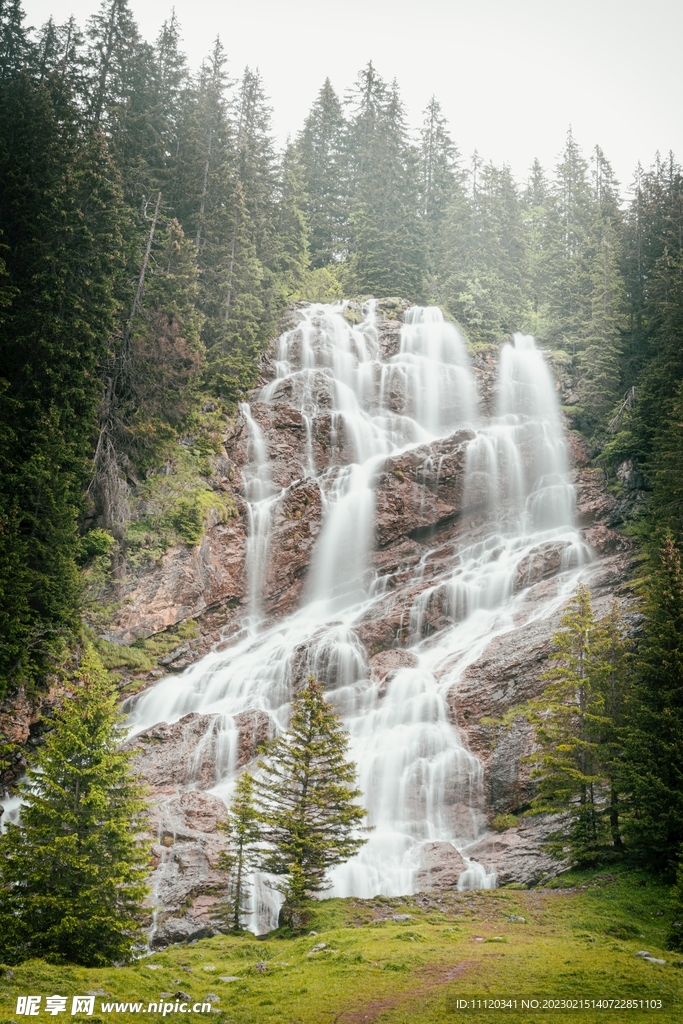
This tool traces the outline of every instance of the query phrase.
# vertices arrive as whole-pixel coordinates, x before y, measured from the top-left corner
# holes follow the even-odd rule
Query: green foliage
[[[425,256],[423,228],[419,213],[418,161],[416,152],[409,143],[404,108],[395,82],[388,88],[370,62],[359,74],[354,93],[354,105],[349,130],[353,182],[350,211],[353,252],[349,266],[358,292],[377,296],[396,295],[418,302],[424,293]]]
[[[220,853],[218,868],[228,874],[227,894],[217,916],[218,922],[238,931],[242,928],[245,917],[249,914],[251,909],[246,877],[249,870],[258,864],[258,856],[256,846],[261,837],[260,821],[255,802],[255,790],[253,777],[247,770],[238,777],[226,821],[219,823],[219,829],[226,834],[229,840],[229,848]]]
[[[127,692],[134,691],[136,687],[135,675],[139,673],[145,674],[158,666],[159,660],[185,642],[195,640],[199,635],[196,622],[191,619],[149,637],[139,637],[126,647],[97,637],[93,642],[96,650],[103,664],[110,672],[112,680],[116,680],[121,670],[131,673],[134,677]]]
[[[644,611],[646,615],[645,635],[636,654],[636,680],[626,732],[626,763],[628,780],[632,793],[632,810],[627,821],[627,839],[636,856],[658,868],[673,873],[679,858],[683,835],[683,575],[680,554],[671,537],[667,537],[647,583]]]
[[[348,204],[349,175],[347,154],[345,144],[347,127],[340,102],[328,78],[323,85],[297,139],[296,149],[302,170],[305,196],[303,206],[309,229],[311,265],[315,271],[323,269],[346,255],[349,247]],[[308,301],[328,301],[324,299],[312,299]]]
[[[280,887],[285,896],[284,919],[287,924],[297,927],[304,923],[309,900],[327,887],[326,872],[332,866],[342,863],[355,854],[366,841],[360,834],[366,811],[356,803],[361,794],[355,785],[357,767],[346,759],[348,740],[338,716],[326,701],[321,687],[314,677],[309,677],[307,684],[293,700],[289,730],[271,742],[263,759],[258,763],[255,783],[257,807],[264,841],[272,848],[262,856],[261,865],[265,870],[284,877]]]
[[[26,781],[19,789],[24,801],[19,824],[9,824],[0,840],[0,956],[11,964],[35,957],[94,966],[129,959],[140,940],[144,915],[140,905],[146,893],[145,876],[149,868],[149,851],[138,835],[143,830],[145,804],[140,786],[130,772],[130,754],[120,749],[120,716],[116,708],[117,697],[95,652],[86,646],[71,681],[74,691],[55,714],[53,726],[30,763]]]
[[[504,831],[508,829],[517,827],[519,823],[518,817],[513,814],[507,813],[502,813],[495,816],[492,823],[494,828],[498,831]]]
[[[675,884],[672,888],[670,898],[671,906],[670,911],[672,916],[672,920],[667,938],[667,948],[683,952],[683,862],[679,862]]]
[[[82,509],[94,421],[101,390],[97,367],[105,355],[117,310],[113,283],[122,261],[122,210],[118,175],[101,136],[80,128],[78,111],[67,103],[53,82],[34,83],[26,72],[7,79],[0,86],[0,177],[3,182],[0,211],[5,271],[0,390],[0,509],[1,533],[0,693],[8,683],[40,679],[77,626],[79,597],[77,516]]]
[[[532,757],[533,764],[532,777],[537,780],[537,791],[531,806],[535,811],[549,811],[563,815],[557,832],[551,837],[550,847],[559,857],[569,854],[574,863],[589,863],[621,848],[619,781],[623,774],[619,729],[623,721],[627,681],[627,648],[617,606],[600,622],[595,621],[588,590],[582,584],[561,618],[561,630],[553,636],[554,650],[550,657],[552,665],[543,676],[548,684],[539,698],[527,704],[524,710],[536,727],[537,751]]]

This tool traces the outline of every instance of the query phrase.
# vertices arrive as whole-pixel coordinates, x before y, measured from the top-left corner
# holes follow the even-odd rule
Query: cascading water
[[[352,328],[343,317],[343,308],[314,305],[303,311],[301,323],[280,338],[275,379],[259,396],[260,402],[274,403],[285,385],[305,424],[307,442],[300,474],[317,479],[323,501],[324,519],[301,608],[281,622],[259,625],[260,599],[267,561],[272,508],[282,493],[272,484],[265,441],[247,406],[242,407],[250,438],[250,462],[243,479],[249,510],[248,572],[250,601],[245,627],[230,649],[210,654],[179,676],[169,677],[141,696],[130,715],[133,733],[161,721],[174,722],[190,712],[219,715],[228,750],[236,743],[232,716],[253,707],[268,711],[276,728],[286,728],[293,684],[305,673],[315,671],[346,723],[372,832],[360,854],[332,873],[333,895],[407,894],[414,890],[425,842],[451,843],[466,859],[459,888],[492,887],[496,877],[467,856],[467,847],[486,830],[482,768],[453,725],[446,697],[493,637],[510,630],[525,617],[546,615],[570,592],[576,573],[568,571],[553,596],[530,612],[524,608],[524,570],[541,544],[553,543],[562,553],[562,568],[575,571],[588,556],[573,523],[573,490],[569,482],[565,443],[552,378],[532,339],[519,334],[503,347],[500,360],[498,406],[490,422],[480,422],[476,386],[462,338],[437,309],[408,309],[397,354],[382,359],[373,304],[361,325]],[[385,458],[446,437],[470,427],[465,489],[487,513],[450,551],[407,611],[411,666],[398,668],[383,686],[373,680],[355,625],[382,599],[390,580],[375,579],[371,569],[377,472]],[[275,924],[278,908],[272,892],[257,879],[257,905],[252,925],[258,932]],[[326,465],[314,464],[311,424],[323,413],[330,417],[332,440]],[[228,800],[232,788],[234,757],[226,755],[213,792]],[[423,639],[424,617],[437,605],[448,626]],[[418,582],[431,555],[427,552],[413,573]],[[423,473],[435,468],[428,454]]]

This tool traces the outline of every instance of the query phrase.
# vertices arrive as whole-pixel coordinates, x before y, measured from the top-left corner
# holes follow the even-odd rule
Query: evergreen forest
[[[625,527],[637,546],[638,629],[627,631],[616,605],[611,619],[595,622],[587,593],[579,591],[566,611],[542,700],[520,709],[539,729],[537,810],[571,811],[559,845],[578,865],[627,862],[661,876],[683,914],[683,490],[683,171],[672,153],[658,154],[619,183],[600,145],[583,152],[570,128],[554,167],[533,163],[524,181],[475,154],[462,154],[436,97],[428,98],[419,126],[409,125],[398,82],[387,82],[370,62],[341,96],[326,79],[296,137],[279,149],[271,123],[271,103],[257,69],[234,69],[219,37],[199,68],[189,67],[176,15],[171,13],[153,42],[143,39],[126,0],[105,0],[83,27],[73,20],[28,28],[20,0],[0,0],[0,696],[47,690],[61,678],[101,709],[111,729],[119,729],[96,637],[100,580],[120,577],[164,537],[198,544],[209,505],[202,474],[241,398],[258,382],[262,357],[293,303],[393,297],[440,308],[463,331],[472,352],[488,350],[516,330],[532,334],[571,386],[563,412],[619,499],[627,478],[639,480],[639,502],[626,507]],[[111,874],[87,875],[94,892],[106,876],[105,922],[120,912],[137,942],[140,924],[133,903],[143,891],[140,849],[116,822],[111,827],[127,869],[120,871],[125,899]],[[180,447],[197,484],[168,506],[149,527],[132,518],[131,504]],[[66,961],[102,963],[118,958],[127,940],[97,923],[103,946],[99,955],[72,950],[58,906],[43,904],[44,930],[57,938],[27,944],[27,956],[58,948]],[[338,853],[317,834],[308,854],[313,882],[288,878],[300,903],[323,887],[323,873]],[[87,771],[115,773],[127,819],[143,813],[114,745],[104,741],[102,758]],[[4,884],[15,884],[20,840],[5,849]],[[245,895],[234,886],[226,914],[239,929]],[[290,836],[274,846],[286,871],[299,838]],[[52,826],[40,807],[31,811],[43,845]],[[354,773],[339,753],[338,774],[354,797]],[[12,742],[0,747],[3,771],[18,757]],[[343,806],[339,819],[347,830],[363,816]],[[266,827],[279,836],[285,826],[273,811]],[[253,840],[247,813],[238,845]],[[69,704],[74,740],[87,748]],[[681,924],[668,941],[683,949]],[[347,839],[344,857],[362,841]]]

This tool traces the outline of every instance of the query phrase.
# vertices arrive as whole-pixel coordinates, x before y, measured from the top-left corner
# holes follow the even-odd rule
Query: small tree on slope
[[[542,677],[548,684],[539,698],[530,702],[525,709],[529,718],[536,726],[537,749],[531,759],[534,763],[531,777],[537,780],[537,792],[532,804],[536,810],[563,814],[559,831],[550,837],[550,847],[559,856],[569,853],[575,862],[588,863],[621,850],[619,781],[623,771],[619,739],[619,728],[623,714],[627,651],[617,606],[601,621],[596,623],[588,589],[582,583],[561,618],[562,629],[553,636],[555,650],[550,656],[551,666]]]
[[[31,762],[21,793],[24,800],[19,824],[10,824],[0,839],[0,959],[13,964],[34,957],[93,966],[128,960],[140,935],[149,859],[148,847],[139,839],[145,808],[141,787],[129,770],[130,754],[120,749],[121,734],[115,694],[95,653],[86,647],[77,675],[78,689],[55,715],[55,724]]]
[[[256,780],[257,799],[263,839],[271,845],[271,850],[264,854],[261,865],[265,870],[285,877],[280,886],[285,898],[282,916],[285,924],[296,927],[305,923],[307,902],[327,887],[326,873],[332,866],[342,863],[355,854],[367,840],[359,834],[366,811],[356,803],[361,794],[356,787],[356,765],[346,759],[348,739],[338,716],[325,700],[321,687],[314,677],[308,677],[307,686],[293,699],[290,730],[272,741],[258,767],[260,773]]]
[[[218,915],[219,921],[234,930],[241,930],[244,917],[250,913],[249,893],[247,885],[247,874],[257,863],[257,851],[255,846],[261,838],[260,823],[254,800],[254,779],[246,770],[238,779],[226,822],[220,822],[218,828],[229,836],[230,848],[222,852],[219,858],[219,868],[228,874],[227,895]]]

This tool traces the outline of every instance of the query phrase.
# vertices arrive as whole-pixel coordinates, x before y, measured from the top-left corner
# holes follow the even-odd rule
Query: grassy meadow
[[[437,1024],[471,1018],[531,1023],[559,1016],[577,1022],[613,1022],[646,1017],[677,1024],[683,1020],[683,959],[663,947],[670,919],[667,888],[643,874],[616,869],[612,872],[574,872],[549,886],[526,890],[506,887],[492,892],[432,894],[401,898],[327,900],[320,904],[309,928],[314,934],[290,936],[276,932],[259,941],[251,935],[222,935],[166,949],[126,967],[89,969],[32,961],[0,973],[0,1019],[21,1021],[14,1011],[19,995],[42,994],[40,1019],[140,1021],[140,1011],[162,1017],[146,1006],[183,999],[211,1004],[211,1019],[226,1024]],[[624,999],[662,1002],[662,1008],[542,1009],[543,999]],[[94,1016],[71,1016],[71,996],[96,993]],[[69,996],[66,1012],[50,1019],[44,1011],[46,995]],[[102,1003],[140,1001],[145,1010],[123,1012],[103,1009]],[[484,1008],[483,1000],[517,1000],[517,1007]],[[177,1019],[207,1020],[208,1014],[170,1012],[166,1016]],[[634,956],[643,949],[667,963],[655,964]],[[539,1008],[522,1007],[522,999],[539,1001]]]

